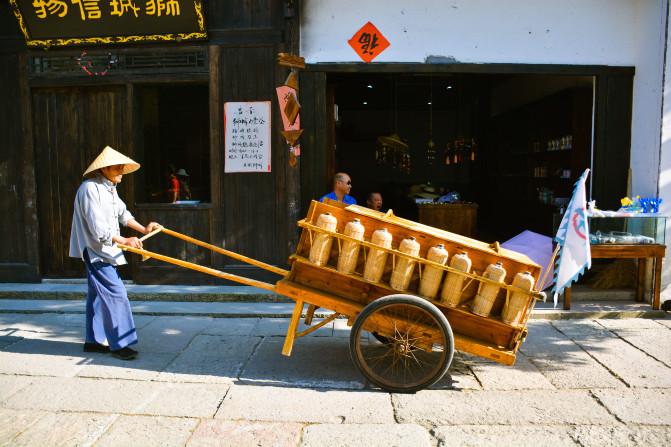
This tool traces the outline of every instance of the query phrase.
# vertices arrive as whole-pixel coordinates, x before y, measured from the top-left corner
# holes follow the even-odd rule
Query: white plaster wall
[[[668,0],[325,0],[301,0],[301,54],[308,63],[333,62],[362,62],[347,42],[362,25],[371,20],[392,44],[373,62],[424,62],[428,55],[446,56],[462,63],[508,63],[634,66],[636,70],[633,92],[631,159],[632,193],[650,197],[658,194],[665,199],[664,211],[671,216],[671,74],[667,62],[665,87],[664,140],[660,160],[660,137],[662,122],[662,98]],[[664,266],[664,284],[671,283],[671,261]],[[667,230],[667,240],[671,240],[671,232]]]
[[[660,162],[659,173],[659,195],[666,200],[662,203],[660,211],[667,216],[671,216],[671,20],[669,20],[668,27],[663,98]],[[663,268],[663,276],[662,280],[664,285],[669,285],[671,282],[671,248],[669,246]],[[671,286],[667,286],[663,293],[662,300],[671,299]],[[666,229],[667,241],[671,239],[671,219],[668,220]],[[667,242],[667,246],[671,245]]]

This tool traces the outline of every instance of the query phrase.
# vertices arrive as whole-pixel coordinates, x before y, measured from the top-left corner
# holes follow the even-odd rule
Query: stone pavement
[[[536,320],[529,322],[530,333],[513,368],[458,352],[447,376],[433,388],[409,395],[389,393],[367,387],[349,359],[346,321],[338,320],[296,342],[291,358],[280,353],[288,318],[218,318],[183,315],[137,315],[140,357],[127,363],[107,355],[82,353],[82,314],[78,313],[12,313],[4,299],[0,303],[0,375],[0,445],[23,446],[80,445],[109,446],[430,446],[493,445],[671,446],[671,318],[629,319]]]

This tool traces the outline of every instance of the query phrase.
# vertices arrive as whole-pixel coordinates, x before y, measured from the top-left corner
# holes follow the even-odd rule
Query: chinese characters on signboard
[[[350,46],[351,46],[364,62],[369,63],[387,48],[390,44],[389,42],[375,26],[371,22],[367,22],[362,28],[360,28],[348,42]]]
[[[271,101],[262,101],[260,102],[228,102],[224,104],[225,138],[225,172],[271,172]]]
[[[200,39],[207,37],[200,0],[10,0],[21,29],[29,46],[59,46],[85,44],[93,44]]]

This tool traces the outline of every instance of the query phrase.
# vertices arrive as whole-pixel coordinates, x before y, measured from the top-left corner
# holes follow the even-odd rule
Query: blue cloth
[[[103,344],[106,340],[111,350],[117,350],[137,343],[138,339],[130,305],[125,287],[117,270],[113,265],[100,261],[91,263],[87,248],[83,255],[87,270],[88,290],[86,308],[86,342]]]
[[[356,205],[357,203],[355,198],[349,195],[345,195],[343,199],[343,203],[350,205]],[[330,193],[325,195],[319,199],[320,202],[324,202],[325,197],[326,198],[337,201],[338,199],[334,191]]]

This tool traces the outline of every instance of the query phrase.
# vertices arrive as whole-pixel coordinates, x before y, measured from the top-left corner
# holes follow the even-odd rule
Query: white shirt
[[[133,217],[117,194],[116,185],[98,173],[95,178],[85,180],[78,189],[75,200],[70,240],[70,247],[69,256],[83,259],[84,250],[87,249],[91,263],[102,261],[114,265],[123,265],[127,263],[122,251],[112,240],[113,235],[120,235],[120,224],[126,226]]]

